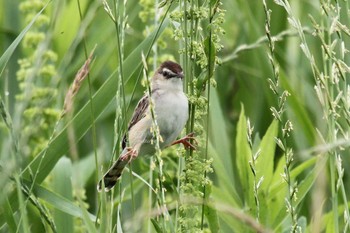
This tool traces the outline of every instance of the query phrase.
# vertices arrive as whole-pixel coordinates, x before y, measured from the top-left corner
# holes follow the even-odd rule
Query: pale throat
[[[152,90],[161,89],[161,90],[174,91],[183,91],[183,83],[181,79],[177,78],[171,78],[173,79],[163,80],[154,80],[152,83]]]

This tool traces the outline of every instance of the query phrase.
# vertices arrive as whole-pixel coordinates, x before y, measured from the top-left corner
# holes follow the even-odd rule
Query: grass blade
[[[4,53],[0,58],[0,78],[10,58],[17,47],[22,40],[25,35],[37,19],[46,8],[51,1],[49,1],[33,18],[30,22],[21,32],[17,37],[7,49]]]

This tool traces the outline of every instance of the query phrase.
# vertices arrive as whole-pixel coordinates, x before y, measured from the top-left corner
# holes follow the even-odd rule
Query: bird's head
[[[158,88],[169,90],[183,90],[183,80],[184,76],[183,71],[180,65],[174,62],[170,61],[164,61],[157,70],[152,80],[152,87],[153,89]]]

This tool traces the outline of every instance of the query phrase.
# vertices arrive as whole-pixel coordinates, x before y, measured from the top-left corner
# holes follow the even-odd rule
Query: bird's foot
[[[192,144],[194,144],[198,145],[198,143],[194,136],[194,133],[193,132],[180,139],[173,142],[171,145],[179,144],[180,143],[184,145],[185,149],[189,149],[196,150],[196,146]]]
[[[128,160],[129,162],[137,157],[138,153],[138,151],[137,150],[132,148],[133,147],[128,147],[126,148],[127,152],[119,158],[121,159],[119,160],[123,161]]]

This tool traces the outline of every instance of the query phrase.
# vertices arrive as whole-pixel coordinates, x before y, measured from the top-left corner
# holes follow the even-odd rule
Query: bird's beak
[[[180,79],[183,79],[184,77],[184,75],[185,74],[181,73],[177,75]]]

